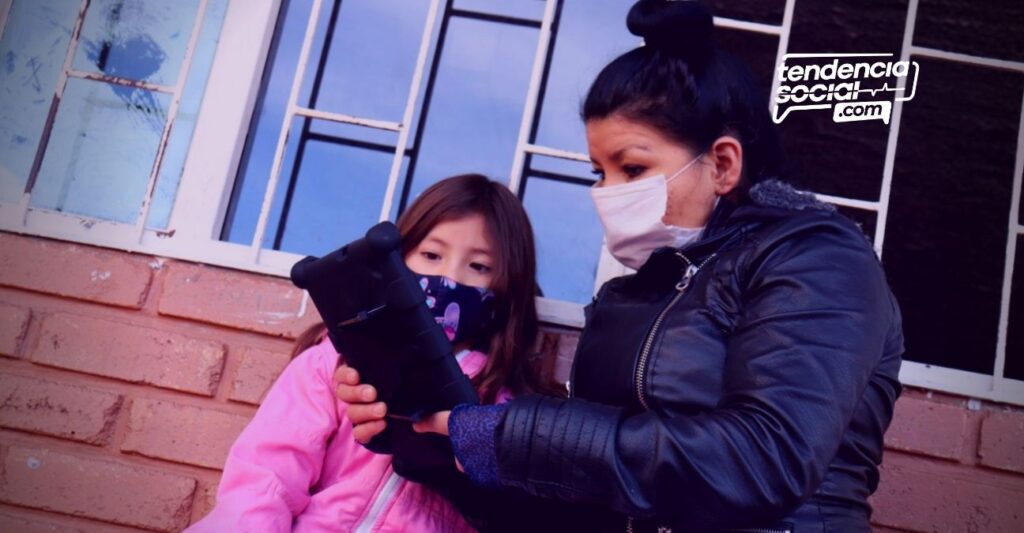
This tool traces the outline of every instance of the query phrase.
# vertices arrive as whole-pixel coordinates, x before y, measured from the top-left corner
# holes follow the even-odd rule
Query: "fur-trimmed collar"
[[[751,201],[757,205],[796,210],[811,210],[833,211],[837,210],[834,205],[820,201],[813,194],[797,190],[790,184],[774,179],[769,179],[756,184],[749,190],[748,195]]]

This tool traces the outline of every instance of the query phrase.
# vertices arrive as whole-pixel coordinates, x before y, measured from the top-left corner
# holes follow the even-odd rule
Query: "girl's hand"
[[[375,388],[370,385],[361,385],[358,373],[354,368],[343,365],[336,370],[334,377],[337,384],[336,396],[342,401],[348,404],[347,414],[353,425],[353,436],[359,442],[365,445],[375,436],[382,432],[386,426],[385,416],[388,408],[384,402],[375,402],[377,395]]]

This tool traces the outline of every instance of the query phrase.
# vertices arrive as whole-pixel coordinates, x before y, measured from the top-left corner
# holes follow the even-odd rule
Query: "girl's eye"
[[[638,165],[627,165],[622,167],[624,172],[629,178],[634,178],[638,177],[643,174],[646,168]]]
[[[441,256],[437,254],[432,252],[428,252],[424,251],[425,252],[421,252],[421,256],[430,261],[434,261],[442,259],[441,258]]]
[[[477,272],[482,274],[486,274],[491,272],[491,267],[480,263],[471,263],[470,268]]]

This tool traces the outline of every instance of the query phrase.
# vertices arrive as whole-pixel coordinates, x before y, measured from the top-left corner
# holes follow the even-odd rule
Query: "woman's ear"
[[[715,183],[715,191],[718,196],[726,196],[738,186],[741,179],[743,167],[743,156],[741,143],[734,137],[726,135],[718,138],[712,145],[707,152],[714,165],[713,179]]]

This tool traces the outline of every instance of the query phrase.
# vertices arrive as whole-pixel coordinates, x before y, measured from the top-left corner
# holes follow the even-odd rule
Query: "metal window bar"
[[[1006,382],[1005,371],[1009,330],[1009,316],[1011,295],[1014,273],[1016,267],[1015,263],[1018,240],[1024,228],[1020,223],[1020,205],[1022,198],[1022,174],[1024,174],[1024,94],[1022,94],[1021,109],[1021,114],[1018,127],[1017,148],[1012,189],[1006,252],[999,323],[998,324],[997,348],[992,385],[992,391],[1000,391],[1005,388]]]
[[[403,213],[407,206],[411,190],[412,180],[418,161],[418,150],[421,145],[433,98],[432,97],[436,82],[452,10],[452,0],[444,0],[444,9],[441,16],[441,22],[433,55],[430,61],[430,69],[427,80],[413,144],[415,152],[410,159],[399,201],[398,211]],[[396,160],[392,167],[392,175],[394,179],[394,186],[389,178],[387,201],[382,210],[382,216],[389,212],[393,203],[394,193],[392,186],[397,190],[397,181],[401,166],[401,160]],[[426,47],[421,47],[420,53],[425,60]],[[432,15],[435,7],[432,3],[431,10]],[[411,98],[415,88],[409,92]],[[407,114],[411,122],[412,113]]]
[[[259,263],[262,244],[264,238],[271,205],[280,174],[292,120],[296,113],[298,96],[305,74],[313,38],[315,34],[323,0],[313,0],[312,6],[299,56],[295,75],[293,79],[280,131],[273,161],[256,228],[251,245],[252,263]]]
[[[440,4],[440,0],[432,0],[425,23],[413,78],[411,81],[402,123],[406,126],[399,132],[399,137],[396,144],[394,157],[390,171],[384,199],[379,219],[383,221],[389,218],[392,207],[404,157],[410,154],[410,161],[415,160],[418,147],[420,146],[419,137],[423,129],[422,120],[419,127],[417,138],[411,151],[408,148],[410,131],[408,126],[412,123],[414,114],[416,109],[417,99],[428,57],[428,51],[432,43],[433,31],[437,18]],[[412,174],[412,164],[405,180],[400,208],[404,208],[408,185]],[[441,30],[437,36],[438,42],[436,46],[439,51],[445,34]],[[439,52],[435,56],[435,61],[431,66],[432,80],[436,75],[436,65]],[[424,96],[424,108],[427,103],[428,97]]]
[[[553,42],[556,37],[558,21],[562,7],[562,0],[547,0],[534,60],[527,97],[521,121],[517,145],[509,177],[509,188],[521,198],[526,178],[524,174],[527,164],[526,160],[540,121],[541,108],[554,48]],[[569,154],[569,152],[557,151],[562,154]]]
[[[469,9],[453,7],[450,12],[450,16],[455,16],[464,18],[499,23],[525,27],[538,28],[542,28],[542,21],[512,16],[492,14]]]
[[[895,158],[897,152],[903,105],[904,101],[897,98],[893,105],[883,169],[883,178],[880,192],[874,244],[875,251],[878,256],[882,257],[887,220],[891,195]],[[903,39],[901,46],[900,61],[906,61],[910,59],[918,7],[918,0],[909,0]],[[897,83],[897,87],[901,89],[905,88],[907,78],[901,78]]]
[[[306,114],[299,138],[295,157],[291,170],[286,190],[281,213],[272,247],[276,250],[280,248],[286,228],[294,195],[297,180],[303,164],[305,151],[309,137],[313,117]],[[325,35],[320,52],[319,60],[314,75],[309,102],[310,108],[316,108],[318,104],[322,81],[340,11],[341,1],[335,0],[332,4]],[[295,116],[300,116],[300,111],[312,111],[312,109],[297,110]]]
[[[4,31],[6,28],[6,24],[9,14],[11,8],[14,0],[0,0],[0,36],[2,36]]]
[[[785,31],[788,40],[788,29],[786,23],[786,13],[791,13],[791,2],[787,2],[787,6],[784,15],[783,24],[780,26],[769,24],[746,21],[722,17],[713,17],[715,26],[731,29],[781,36]]]
[[[136,221],[136,241],[141,242],[144,233],[149,212],[152,205],[152,198],[170,137],[178,112],[199,37],[202,24],[205,18],[209,0],[200,0],[190,36],[184,52],[184,57],[178,73],[175,86],[173,87],[172,100],[168,110],[157,153],[154,159],[142,205]]]

